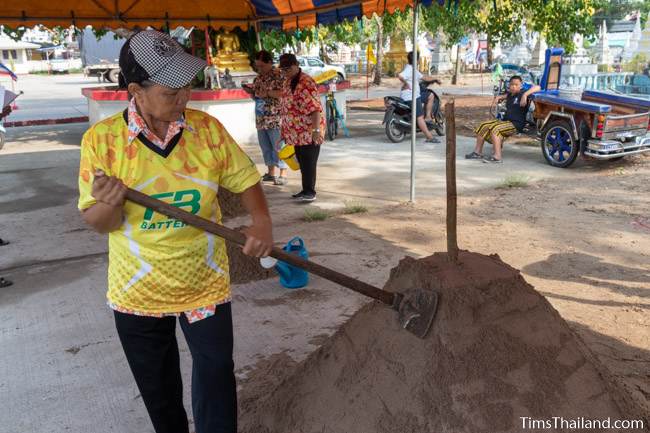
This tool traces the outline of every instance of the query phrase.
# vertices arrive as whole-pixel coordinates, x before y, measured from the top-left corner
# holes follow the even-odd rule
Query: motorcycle
[[[384,99],[386,110],[382,124],[384,124],[387,137],[394,143],[398,143],[403,141],[407,134],[411,132],[411,101],[406,101],[401,98],[393,96],[386,96]],[[420,83],[420,97],[424,107],[426,110],[426,102],[431,94],[433,95],[432,120],[427,122],[427,126],[429,130],[435,130],[436,134],[440,136],[444,136],[445,127],[445,123],[444,115],[441,109],[441,101],[439,96],[433,89],[429,89],[429,85],[434,83],[441,84],[439,80],[427,81],[422,80]],[[416,130],[420,131],[419,126]]]

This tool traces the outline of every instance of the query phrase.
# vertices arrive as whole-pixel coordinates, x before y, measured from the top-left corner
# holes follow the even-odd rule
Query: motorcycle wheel
[[[0,149],[1,151],[5,143],[5,133],[1,132],[0,133]]]
[[[398,128],[396,124],[396,119],[394,115],[387,120],[385,128],[386,134],[390,141],[394,143],[399,143],[403,141],[406,135],[406,133]]]
[[[435,116],[435,124],[434,128],[438,136],[442,136],[445,135],[445,118],[443,113],[442,112],[438,112]]]

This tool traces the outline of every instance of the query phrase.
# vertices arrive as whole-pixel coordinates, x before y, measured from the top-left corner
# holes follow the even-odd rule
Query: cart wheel
[[[554,167],[565,168],[570,166],[576,159],[579,152],[578,140],[574,137],[571,125],[567,122],[563,120],[555,120],[546,125],[543,130],[541,136],[541,146],[542,152],[547,162]]]

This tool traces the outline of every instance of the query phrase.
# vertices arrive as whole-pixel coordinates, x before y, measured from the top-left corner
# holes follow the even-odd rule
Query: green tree
[[[597,7],[593,17],[594,23],[599,28],[603,21],[607,21],[611,25],[612,21],[624,19],[625,16],[635,11],[641,11],[642,15],[642,22],[644,23],[648,13],[650,10],[650,1],[646,0],[611,0],[607,1],[603,1],[602,4]]]
[[[596,34],[596,28],[592,17],[596,9],[602,6],[603,0],[530,0],[525,3],[528,11],[524,16],[531,30],[537,31],[544,35],[549,46],[560,46],[570,53],[574,51],[573,36],[576,32],[588,38]]]
[[[444,33],[446,37],[445,41],[447,48],[457,43],[456,63],[452,80],[452,84],[456,84],[458,79],[460,60],[460,47],[459,43],[462,38],[470,33],[475,29],[479,27],[479,21],[478,12],[473,2],[459,2],[458,7],[431,7],[422,9],[422,22],[425,29],[433,34],[440,32]]]
[[[623,71],[628,72],[638,73],[638,74],[642,73],[646,66],[648,62],[648,58],[643,54],[639,53],[634,56],[631,60],[623,65]]]

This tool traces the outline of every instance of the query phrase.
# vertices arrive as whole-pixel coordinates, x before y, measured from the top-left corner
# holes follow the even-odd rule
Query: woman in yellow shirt
[[[240,194],[243,204],[252,217],[252,225],[244,231],[248,238],[243,253],[258,257],[268,255],[273,244],[271,219],[255,165],[234,141],[219,121],[205,113],[186,108],[190,93],[190,82],[205,65],[202,60],[188,54],[166,34],[149,30],[136,33],[125,43],[120,56],[121,78],[130,93],[130,103],[126,110],[92,126],[83,137],[79,178],[79,208],[85,221],[100,233],[109,233],[108,305],[113,309],[119,338],[156,433],[188,433],[188,421],[183,405],[179,355],[175,332],[177,316],[193,357],[192,404],[196,433],[236,432],[236,393],[232,354],[233,340],[230,285],[224,240],[125,200],[126,187],[130,187],[212,221],[220,222],[221,215],[217,200],[219,187]]]

